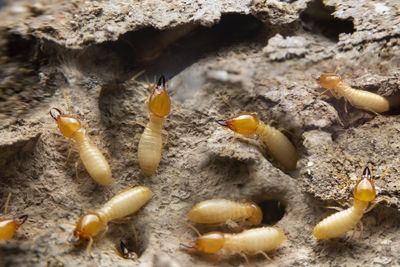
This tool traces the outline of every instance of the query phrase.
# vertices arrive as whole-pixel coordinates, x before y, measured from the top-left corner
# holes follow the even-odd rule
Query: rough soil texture
[[[65,1],[13,1],[1,10],[0,89],[0,201],[2,207],[9,192],[13,193],[8,216],[29,215],[29,219],[12,240],[0,243],[0,266],[131,266],[236,266],[246,264],[241,256],[213,257],[188,252],[179,245],[197,237],[182,221],[194,203],[211,198],[223,198],[254,201],[260,204],[264,213],[263,224],[273,224],[283,229],[288,238],[280,248],[270,254],[274,263],[261,256],[248,257],[254,266],[399,266],[400,184],[399,179],[400,121],[399,117],[400,81],[400,4],[392,1],[361,3],[357,1],[257,1],[155,1]],[[137,122],[148,122],[148,112],[144,100],[149,93],[144,75],[135,81],[132,76],[144,69],[148,77],[165,73],[173,88],[182,77],[183,83],[173,98],[172,111],[165,124],[169,140],[163,150],[162,161],[156,173],[149,177],[142,175],[137,162],[137,136],[143,129]],[[353,184],[343,177],[356,181],[366,163],[378,177],[389,167],[387,174],[377,185],[377,198],[389,198],[391,203],[381,203],[363,217],[364,231],[361,239],[345,237],[329,241],[318,241],[311,235],[314,225],[333,212],[324,207],[351,201]],[[256,141],[240,138],[226,151],[233,133],[215,124],[215,119],[232,115],[231,111],[216,93],[224,94],[236,112],[256,112],[264,123],[274,119],[279,127],[287,129],[301,156],[297,172],[284,171]],[[155,195],[133,218],[123,223],[111,223],[104,239],[96,241],[89,257],[84,252],[84,246],[75,247],[67,243],[76,222],[85,211],[98,208],[120,190],[137,185],[148,185]],[[58,132],[48,112],[52,106],[68,110],[62,91],[67,93],[73,114],[84,121],[97,144],[108,152],[115,182],[107,188],[96,185],[82,166],[78,168],[79,180],[75,180],[74,162],[79,155],[67,156],[71,145]],[[347,105],[347,113],[343,101],[324,94],[319,86],[301,73],[316,76],[336,69],[353,88],[375,92],[390,98],[392,106],[388,113],[377,115]],[[140,263],[124,260],[115,253],[121,239],[140,254]],[[199,225],[201,233],[215,229]],[[136,245],[132,225],[136,228],[139,241]],[[225,227],[218,227],[223,231],[232,231]]]

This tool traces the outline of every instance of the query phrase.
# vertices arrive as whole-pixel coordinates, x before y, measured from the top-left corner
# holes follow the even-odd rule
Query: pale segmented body
[[[155,172],[159,164],[161,159],[162,143],[162,127],[164,119],[155,115],[150,114],[150,121],[147,125],[140,139],[138,149],[138,158],[140,166],[144,174],[149,175]]]
[[[127,190],[120,193],[115,196],[104,205],[101,209],[97,211],[102,222],[105,224],[110,221],[128,216],[128,215],[132,214],[141,208],[150,198],[152,194],[149,188],[145,186],[139,186]]]
[[[162,142],[162,126],[165,118],[170,112],[171,106],[170,97],[176,90],[180,83],[180,81],[174,90],[170,95],[167,92],[165,77],[161,76],[156,86],[153,88],[151,96],[148,98],[150,115],[150,122],[146,126],[139,143],[138,152],[138,158],[140,166],[145,175],[150,175],[155,172],[161,160]]]
[[[208,253],[219,253],[223,255],[230,255],[239,254],[247,260],[246,255],[254,255],[259,253],[262,254],[269,259],[269,257],[264,253],[277,248],[286,239],[285,235],[281,229],[274,227],[262,227],[243,231],[242,233],[232,234],[217,232],[210,232],[200,236],[196,240],[196,241],[188,245],[182,244],[188,248],[192,248],[199,252]]]
[[[231,255],[241,253],[248,255],[252,255],[256,254],[260,252],[267,252],[276,249],[285,240],[285,235],[281,229],[274,227],[262,227],[243,231],[243,232],[236,234],[224,234],[225,241],[221,252],[222,254]]]
[[[363,170],[362,177],[358,181],[354,189],[353,193],[354,199],[353,206],[345,210],[336,213],[326,218],[316,225],[314,229],[313,234],[316,238],[321,239],[327,239],[339,237],[343,235],[347,232],[355,227],[361,219],[367,208],[370,202],[374,200],[376,195],[375,187],[371,177],[373,177],[368,167]]]
[[[79,120],[71,115],[63,114],[62,111],[56,108],[52,108],[50,111],[50,114],[53,118],[57,122],[59,129],[63,136],[70,138],[74,140],[79,152],[82,161],[86,169],[90,175],[95,181],[101,185],[105,186],[109,185],[112,181],[112,175],[110,167],[107,161],[103,155],[97,147],[93,144]],[[53,110],[57,111],[58,114],[56,115]]]
[[[281,164],[286,168],[290,170],[295,170],[298,157],[297,152],[295,147],[282,132],[271,126],[265,124],[261,121],[259,121],[258,126],[256,130],[256,134],[259,135],[263,142],[266,144],[271,155],[273,157]]]
[[[89,239],[89,244],[87,248],[88,253],[93,242],[93,237],[99,234],[107,225],[109,221],[125,217],[135,212],[145,204],[151,197],[152,193],[148,187],[143,186],[139,186],[125,190],[115,196],[105,204],[102,208],[95,212],[90,212],[85,214],[79,219],[73,232],[73,236],[70,241],[77,243],[83,241],[81,240]]]
[[[214,199],[210,200],[203,201],[195,205],[190,211],[188,215],[190,220],[197,223],[210,224],[224,223],[230,220],[241,222],[245,222],[247,219],[247,223],[251,225],[256,225],[261,223],[262,217],[262,211],[256,204],[251,202],[243,203],[233,201],[224,199]]]
[[[389,100],[384,97],[374,93],[366,91],[355,89],[351,87],[342,81],[338,83],[337,87],[341,89],[341,95],[353,106],[357,108],[378,113],[380,113],[388,111],[390,107]]]
[[[79,129],[72,137],[75,141],[83,164],[90,175],[95,181],[101,185],[105,186],[109,185],[112,181],[112,175],[110,167],[107,161],[99,149],[95,146],[87,135],[85,129]]]
[[[232,117],[228,119],[217,120],[217,123],[221,125],[230,129],[236,133],[242,134],[244,135],[255,134],[259,135],[261,139],[267,146],[271,154],[281,165],[290,170],[296,169],[296,165],[298,158],[297,151],[293,144],[289,141],[287,137],[278,130],[270,126],[265,124],[257,118],[254,113],[242,113]]]
[[[365,211],[368,206],[368,202],[355,199],[352,207],[342,211],[336,213],[326,218],[316,225],[314,229],[313,234],[316,238],[321,239],[327,239],[339,237],[343,235],[355,227],[361,219]]]
[[[338,74],[334,73],[326,73],[321,75],[318,79],[311,78],[321,85],[324,88],[330,91],[333,96],[338,99],[343,98],[356,108],[363,109],[372,112],[376,113],[380,113],[388,111],[390,107],[389,99],[374,93],[366,91],[355,89],[351,87],[346,83],[342,79]]]

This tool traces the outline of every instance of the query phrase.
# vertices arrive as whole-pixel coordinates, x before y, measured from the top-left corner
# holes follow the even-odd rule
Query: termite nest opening
[[[144,253],[147,248],[149,241],[148,233],[144,229],[148,226],[138,223],[135,219],[133,224],[130,220],[125,223],[113,225],[114,224],[110,224],[109,231],[105,234],[112,244],[112,246],[118,254],[112,256],[118,257],[122,257],[121,240],[128,251],[136,254],[139,261],[140,256]]]
[[[333,41],[336,42],[339,40],[339,33],[352,33],[355,31],[354,24],[352,20],[344,20],[336,18],[331,14],[335,11],[333,7],[328,7],[323,4],[322,0],[317,0],[308,3],[306,9],[299,15],[303,23],[303,28],[307,31],[309,31],[324,35],[324,36]]]
[[[266,200],[259,203],[258,204],[261,209],[263,213],[262,225],[263,224],[268,225],[272,225],[276,224],[279,220],[281,220],[285,213],[286,207],[284,203],[278,200],[270,199],[272,200]]]
[[[83,73],[94,74],[107,82],[117,81],[122,82],[129,79],[139,71],[146,70],[146,75],[151,78],[155,75],[159,77],[162,73],[169,79],[207,54],[223,47],[246,41],[253,41],[257,43],[260,35],[265,36],[268,29],[261,22],[253,16],[232,13],[222,15],[220,22],[210,28],[191,23],[180,25],[174,28],[162,30],[149,27],[123,34],[118,40],[90,46],[79,55],[78,62],[78,67]],[[145,81],[145,77],[140,77]]]

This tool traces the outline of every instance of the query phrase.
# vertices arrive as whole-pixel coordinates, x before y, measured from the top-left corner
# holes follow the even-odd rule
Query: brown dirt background
[[[83,1],[37,0],[33,1],[10,1],[0,12],[0,202],[2,208],[9,192],[13,193],[9,210],[10,217],[29,213],[29,219],[12,240],[0,244],[0,266],[7,266],[191,266],[236,266],[245,264],[239,256],[219,258],[189,253],[178,244],[195,238],[195,233],[181,222],[194,204],[204,199],[219,198],[256,201],[263,207],[265,224],[275,224],[287,233],[287,240],[271,256],[274,263],[257,256],[249,258],[253,266],[400,266],[400,236],[399,153],[400,145],[399,93],[400,61],[400,4],[393,1],[279,1],[214,1],[210,0],[178,1]],[[313,226],[332,212],[323,207],[350,201],[352,186],[345,188],[343,174],[356,181],[366,163],[378,177],[389,166],[389,173],[377,186],[378,197],[390,198],[392,204],[381,204],[363,217],[364,233],[360,240],[346,237],[326,242],[316,241],[311,234]],[[132,80],[133,75],[144,69],[148,77],[165,74],[172,87],[183,77],[182,86],[172,98],[172,111],[164,126],[170,135],[158,171],[148,178],[138,168],[135,135],[141,133],[142,127],[133,122],[148,122],[148,112],[143,100],[149,95],[145,79]],[[293,133],[290,137],[298,148],[301,156],[297,171],[290,173],[283,171],[264,149],[245,139],[235,143],[227,156],[224,152],[233,134],[215,124],[215,119],[230,116],[231,112],[216,93],[225,95],[236,112],[256,112],[263,121],[275,120],[279,126]],[[155,195],[127,224],[112,224],[104,239],[96,243],[89,256],[85,256],[84,247],[74,247],[66,242],[77,220],[85,211],[99,207],[120,190],[137,185],[148,185]],[[75,182],[74,167],[75,155],[67,161],[70,144],[58,134],[48,113],[51,107],[66,108],[62,90],[68,94],[73,114],[86,123],[97,144],[109,152],[115,182],[106,188],[96,185],[83,168],[79,168],[79,181]],[[376,92],[391,98],[392,110],[379,116],[348,106],[348,114],[344,110],[344,102],[319,94],[320,88],[300,72],[315,76],[336,69],[353,88]],[[122,239],[141,255],[140,264],[121,259],[113,251]],[[139,242],[135,245],[131,224],[137,229]],[[201,232],[210,231],[208,227],[199,227]]]

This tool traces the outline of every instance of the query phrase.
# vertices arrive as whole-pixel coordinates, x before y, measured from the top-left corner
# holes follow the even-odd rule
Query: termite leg
[[[371,206],[366,209],[364,213],[368,213],[369,212],[377,205],[382,202],[386,202],[389,206],[392,203],[391,200],[385,197],[383,197],[381,198],[373,203],[372,202]]]
[[[68,162],[72,151],[77,152],[78,152],[78,150],[72,147],[70,147],[69,151],[68,151],[66,160],[65,164],[66,166]]]
[[[343,208],[334,206],[326,206],[323,208],[332,209],[339,211],[339,212],[345,210]]]
[[[362,221],[359,222],[360,227],[360,231],[359,240],[361,240],[363,233],[363,229],[364,229]]]
[[[237,133],[235,131],[234,134],[229,144],[225,149],[223,153],[224,154],[228,156],[229,151],[230,153],[231,147],[232,146],[234,142],[237,137]]]
[[[134,234],[135,238],[135,245],[137,249],[138,246],[138,235],[135,227],[132,223],[132,230]]]
[[[258,251],[257,254],[262,254],[265,258],[274,263],[277,263],[269,257],[264,251]]]
[[[75,163],[75,169],[76,183],[78,183],[78,177],[79,179],[78,171],[78,167],[81,161],[79,158]]]
[[[100,236],[97,240],[99,241],[103,239],[105,235],[108,230],[108,225],[105,225],[105,229],[104,230]]]
[[[247,266],[249,263],[247,256],[242,252],[239,252],[241,253],[237,253],[244,258],[246,262]]]
[[[163,129],[162,132],[162,133],[165,137],[164,139],[163,137],[162,144],[163,144],[162,147],[164,148],[168,143],[169,138],[169,134],[168,131],[167,131]]]
[[[89,241],[88,245],[86,249],[86,254],[89,255],[90,255],[90,250],[93,244],[93,238],[91,237],[89,237]]]

